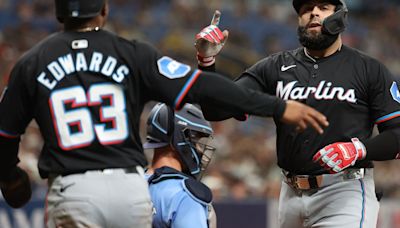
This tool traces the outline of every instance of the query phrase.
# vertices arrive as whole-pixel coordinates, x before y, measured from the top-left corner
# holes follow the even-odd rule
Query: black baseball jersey
[[[319,164],[313,163],[312,158],[317,151],[327,145],[336,142],[348,142],[354,137],[364,140],[370,138],[375,123],[380,130],[400,124],[400,95],[396,80],[383,65],[376,60],[354,49],[344,46],[340,50],[327,58],[314,59],[307,54],[304,48],[274,54],[258,62],[242,74],[237,83],[254,88],[287,100],[295,100],[300,101],[316,109],[326,115],[331,125],[324,130],[324,135],[319,135],[315,130],[309,129],[301,133],[297,132],[293,126],[277,121],[277,142],[278,164],[281,168],[296,174],[318,174],[326,172]],[[366,161],[355,163],[355,167],[370,167],[373,163]]]
[[[17,137],[22,134],[31,120],[35,119],[40,127],[45,143],[39,161],[39,170],[42,177],[47,177],[49,173],[64,174],[74,173],[94,169],[126,167],[139,165],[143,166],[147,164],[143,151],[139,134],[139,123],[144,104],[150,100],[157,100],[172,105],[181,102],[199,72],[158,53],[152,46],[136,41],[128,41],[106,31],[100,30],[88,32],[60,32],[49,37],[33,48],[20,59],[12,71],[8,87],[5,91],[0,106],[0,135],[8,137]]]

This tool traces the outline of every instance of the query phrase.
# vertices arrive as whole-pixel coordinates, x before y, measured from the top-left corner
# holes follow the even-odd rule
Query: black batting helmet
[[[91,18],[97,16],[101,11],[105,3],[105,0],[55,0],[56,15],[57,19],[61,22],[63,22],[65,18]]]
[[[208,140],[212,135],[213,131],[209,122],[205,120],[200,109],[191,104],[187,104],[180,110],[174,113],[172,109],[163,103],[158,103],[153,108],[147,120],[147,142],[142,146],[146,149],[151,149],[164,147],[170,145],[178,154],[181,161],[184,165],[186,169],[182,171],[197,178],[201,177],[201,173],[207,166],[215,149],[208,145]]]
[[[333,3],[331,4],[336,5],[335,13],[326,18],[323,22],[322,26],[324,31],[329,34],[334,35],[338,34],[344,31],[347,25],[347,19],[348,9],[346,4],[344,0],[324,0],[322,1]],[[293,0],[293,6],[297,13],[298,14],[299,14],[301,6],[312,0]]]

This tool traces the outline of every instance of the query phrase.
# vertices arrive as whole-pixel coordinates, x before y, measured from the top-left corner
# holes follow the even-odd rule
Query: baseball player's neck
[[[327,48],[323,50],[316,50],[306,49],[307,54],[314,58],[318,59],[319,58],[327,57],[335,53],[341,49],[342,47],[342,42],[340,34],[339,36],[333,44]]]
[[[105,20],[103,17],[99,16],[98,16],[91,19],[85,20],[69,20],[65,21],[64,26],[64,30],[68,31],[87,32],[93,31],[97,31],[104,26],[105,22]]]
[[[161,167],[166,166],[173,168],[179,171],[182,171],[182,166],[177,154],[173,151],[171,150],[167,147],[168,148],[163,148],[155,149],[151,167],[148,171],[150,173],[156,169]]]

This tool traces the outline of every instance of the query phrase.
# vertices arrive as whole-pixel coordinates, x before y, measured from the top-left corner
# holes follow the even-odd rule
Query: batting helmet
[[[338,34],[344,31],[346,27],[347,23],[347,19],[348,9],[346,4],[344,0],[324,0],[335,5],[336,5],[335,13],[324,19],[322,26],[324,31],[329,34],[334,35]],[[311,0],[293,0],[293,6],[297,13],[299,14],[301,6],[306,3],[310,1]]]
[[[147,142],[143,145],[145,149],[151,149],[164,147],[170,145],[178,154],[181,161],[187,169],[184,172],[197,178],[201,178],[201,173],[208,165],[215,149],[208,144],[213,131],[209,122],[205,120],[200,109],[191,104],[187,104],[180,110],[174,114],[173,110],[162,102],[153,107],[147,121]]]
[[[66,18],[91,18],[97,16],[101,11],[105,3],[105,0],[55,0],[56,15],[57,19],[61,22]]]

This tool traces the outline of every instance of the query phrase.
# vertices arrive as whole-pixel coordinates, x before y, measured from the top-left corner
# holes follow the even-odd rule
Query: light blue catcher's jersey
[[[153,224],[153,228],[208,228],[208,216],[210,204],[203,201],[194,195],[185,182],[186,179],[191,178],[183,175],[180,177],[176,177],[172,179],[167,179],[157,182],[150,183],[149,187],[152,200],[154,207]],[[145,176],[147,179],[151,178],[150,174]]]

